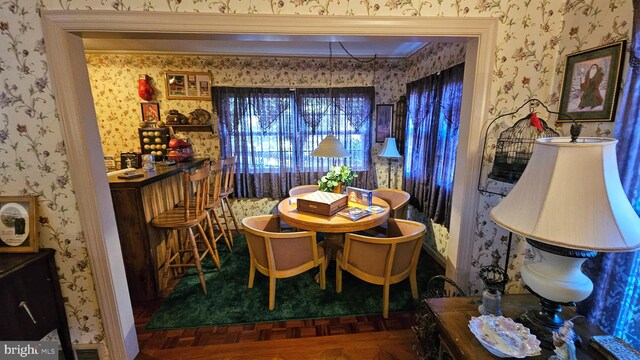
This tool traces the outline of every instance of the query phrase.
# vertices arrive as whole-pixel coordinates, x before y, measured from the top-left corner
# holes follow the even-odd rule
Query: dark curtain
[[[405,142],[405,169],[404,178],[405,190],[412,195],[411,204],[429,216],[435,222],[449,227],[454,172],[459,130],[464,64],[460,64],[448,69],[407,84],[407,134]]]
[[[219,118],[221,150],[221,157],[235,155],[239,161],[236,168],[237,180],[235,188],[237,197],[258,197],[283,198],[288,196],[288,190],[295,186],[315,183],[332,165],[345,164],[351,166],[359,175],[357,185],[367,183],[374,173],[370,168],[371,119],[375,92],[373,87],[289,89],[261,88],[212,87],[213,102]],[[342,160],[311,157],[311,153],[328,134],[334,134],[351,154],[349,158]]]
[[[597,324],[605,331],[621,338],[640,350],[640,251],[623,253],[605,253],[586,263],[585,271],[594,282],[594,290],[590,297],[579,305],[579,311],[585,315],[589,321]],[[636,212],[640,215],[640,66],[640,0],[634,0],[634,22],[632,40],[630,47],[630,70],[627,76],[616,118],[616,128],[615,135],[619,142],[617,146],[618,165],[622,184]]]

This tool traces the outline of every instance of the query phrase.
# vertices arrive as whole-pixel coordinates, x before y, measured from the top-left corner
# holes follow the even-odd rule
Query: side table
[[[471,332],[468,326],[471,317],[479,317],[478,306],[482,301],[481,297],[456,297],[452,298],[433,298],[426,301],[428,308],[433,314],[436,330],[441,343],[432,345],[440,347],[439,354],[441,359],[474,360],[491,360],[496,358],[484,348]],[[605,358],[590,347],[589,342],[593,335],[599,335],[604,333],[597,326],[589,323],[583,318],[574,319],[574,330],[582,339],[582,345],[577,346],[577,358],[581,360],[605,360]],[[521,295],[505,295],[502,299],[502,307],[505,317],[515,318],[521,313],[530,308],[537,308],[539,300],[535,296],[528,294]],[[534,360],[544,360],[554,353],[550,350],[542,349],[542,355],[528,358]],[[564,308],[562,314],[567,319],[575,316],[575,311],[570,308]]]

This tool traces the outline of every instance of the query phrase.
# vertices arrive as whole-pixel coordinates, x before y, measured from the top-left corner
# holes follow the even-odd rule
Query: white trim
[[[458,154],[453,199],[453,211],[450,228],[452,245],[448,253],[457,269],[454,274],[450,274],[462,287],[468,283],[472,247],[475,237],[476,215],[479,196],[474,181],[478,176],[480,165],[482,126],[487,120],[487,110],[497,35],[497,19],[482,18],[333,16],[265,15],[195,13],[88,11],[43,11],[44,34],[57,107],[70,164],[70,172],[80,211],[106,336],[107,345],[112,358],[131,359],[139,352],[113,211],[102,160],[102,152],[81,38],[78,34],[101,33],[104,37],[118,36],[156,38],[167,36],[205,36],[209,34],[224,34],[236,39],[273,35],[315,39],[331,37],[333,41],[365,37],[369,39],[396,37],[449,41],[464,38],[468,41]]]

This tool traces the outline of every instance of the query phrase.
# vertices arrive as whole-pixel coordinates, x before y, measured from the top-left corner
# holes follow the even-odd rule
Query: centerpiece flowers
[[[318,179],[319,190],[327,192],[341,193],[343,186],[350,186],[353,180],[358,175],[349,167],[344,165],[332,167],[319,181]]]

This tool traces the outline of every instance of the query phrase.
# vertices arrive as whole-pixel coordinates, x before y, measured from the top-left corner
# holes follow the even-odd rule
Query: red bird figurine
[[[537,114],[536,112],[532,112],[530,118],[530,124],[536,128],[537,128],[539,132],[542,132],[543,131],[543,127],[541,122],[539,118],[538,119]]]

